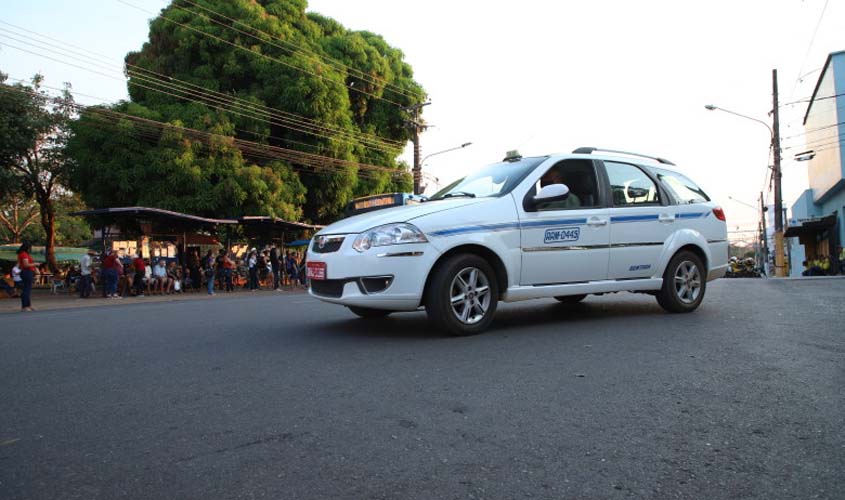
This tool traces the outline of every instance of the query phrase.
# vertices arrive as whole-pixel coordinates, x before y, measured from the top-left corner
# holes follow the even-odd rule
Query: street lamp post
[[[774,155],[774,165],[773,170],[775,205],[775,229],[774,233],[775,245],[775,272],[777,277],[786,277],[786,272],[783,231],[783,217],[781,183],[781,156],[779,130],[779,119],[777,77],[777,70],[773,70],[773,128],[764,121],[713,105],[705,105],[706,109],[711,111],[718,110],[757,122],[765,126],[770,134],[771,145]]]
[[[422,167],[425,165],[425,161],[431,157],[437,155],[457,150],[464,148],[468,146],[472,145],[472,142],[467,142],[458,146],[439,151],[428,155],[424,157],[420,163]]]
[[[421,168],[425,165],[425,161],[431,157],[437,155],[457,150],[462,149],[468,146],[472,145],[472,142],[466,142],[458,146],[454,147],[432,153],[424,157],[419,163],[420,167],[418,172],[415,176],[415,179],[419,178],[421,181],[422,175]],[[421,195],[421,187],[419,182],[415,182],[415,190],[414,194]]]

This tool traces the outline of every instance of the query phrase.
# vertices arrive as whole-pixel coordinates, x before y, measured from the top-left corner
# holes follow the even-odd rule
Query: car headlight
[[[363,252],[372,247],[376,247],[409,243],[423,243],[428,241],[425,236],[419,229],[412,225],[404,223],[394,223],[372,228],[357,236],[353,243],[352,248],[359,252]]]

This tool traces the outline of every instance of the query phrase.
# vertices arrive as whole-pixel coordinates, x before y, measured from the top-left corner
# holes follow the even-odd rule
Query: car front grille
[[[345,238],[344,236],[321,236],[314,239],[311,248],[314,253],[331,253],[339,250]]]

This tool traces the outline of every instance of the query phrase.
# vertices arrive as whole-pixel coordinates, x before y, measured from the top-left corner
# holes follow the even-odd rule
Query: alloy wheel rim
[[[676,294],[680,301],[686,304],[692,304],[697,300],[701,292],[702,281],[700,272],[696,264],[687,260],[680,263],[676,270],[674,278]]]
[[[491,301],[490,284],[486,274],[478,268],[472,267],[467,267],[458,272],[453,279],[450,288],[450,301],[452,312],[461,323],[469,325],[476,324],[484,318],[490,306]]]

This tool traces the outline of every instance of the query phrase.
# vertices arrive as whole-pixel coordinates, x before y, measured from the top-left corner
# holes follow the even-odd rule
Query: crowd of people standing
[[[119,299],[132,296],[139,297],[158,294],[165,295],[201,290],[204,286],[209,295],[217,294],[215,290],[233,292],[238,285],[253,291],[266,288],[281,290],[285,287],[306,287],[304,254],[288,250],[274,244],[259,251],[253,247],[240,259],[226,249],[208,250],[203,257],[196,248],[189,252],[181,266],[174,260],[163,257],[153,260],[143,258],[140,252],[130,257],[120,257],[117,251],[109,250],[99,257],[96,251],[90,250],[80,259],[79,264],[70,267],[67,271],[53,277],[54,282],[59,281],[69,291],[73,286],[81,298],[88,298],[96,294],[98,288],[104,298]],[[32,311],[31,294],[38,266],[31,257],[31,245],[25,242],[17,251],[17,264],[10,273],[14,288],[3,279],[3,287],[10,296],[20,295],[23,311]]]
[[[244,260],[247,277],[246,287],[250,290],[260,290],[262,285],[277,291],[282,290],[282,286],[305,286],[306,282],[304,269],[305,265],[304,256],[299,252],[285,251],[274,244],[260,251],[254,247],[250,249]],[[232,291],[232,274],[236,264],[225,255],[225,251],[221,249],[220,254],[212,260],[212,251],[208,252],[205,259],[206,263],[205,271],[206,275],[215,275],[221,289],[225,287],[226,292]],[[207,286],[209,295],[214,293],[213,282]]]

